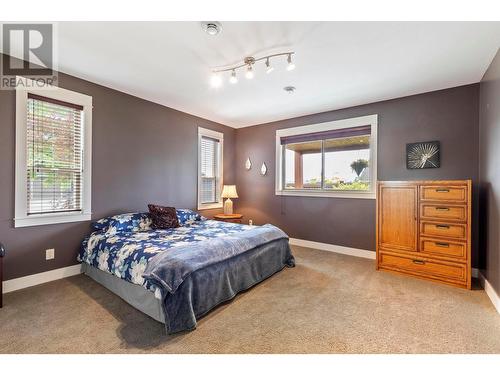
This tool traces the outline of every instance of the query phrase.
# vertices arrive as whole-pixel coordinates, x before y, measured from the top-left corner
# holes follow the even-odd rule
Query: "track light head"
[[[229,82],[232,84],[236,84],[238,81],[236,74],[236,72],[233,68]]]
[[[288,61],[287,70],[290,71],[291,71],[295,69],[295,65],[292,61],[291,54],[288,54],[287,63]]]
[[[274,69],[271,65],[270,67],[270,62],[268,57],[266,60],[266,72],[267,74],[271,73]]]
[[[210,78],[210,83],[213,88],[219,88],[222,84],[222,79],[218,73],[213,73],[211,79]]]
[[[247,70],[245,74],[245,77],[248,79],[253,79],[254,77],[254,72],[252,67],[253,66],[249,64],[247,68]]]

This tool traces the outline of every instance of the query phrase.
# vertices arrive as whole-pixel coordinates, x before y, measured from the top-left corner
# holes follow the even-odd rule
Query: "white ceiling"
[[[237,128],[267,122],[478,82],[482,77],[500,45],[500,23],[462,22],[410,22],[223,22],[223,31],[214,38],[203,32],[199,22],[63,22],[58,24],[58,56],[59,70],[163,105]],[[211,68],[238,63],[247,55],[256,56],[289,50],[295,51],[296,70],[289,72],[285,70],[285,58],[278,60],[274,71],[269,75],[265,74],[263,62],[256,66],[256,77],[251,81],[241,76],[237,85],[230,85],[226,80],[220,89],[212,89],[209,84]],[[294,94],[285,93],[282,88],[289,85],[297,86]]]

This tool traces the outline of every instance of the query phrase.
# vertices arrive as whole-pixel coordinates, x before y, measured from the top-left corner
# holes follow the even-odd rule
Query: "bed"
[[[197,320],[218,305],[235,297],[237,293],[248,289],[286,267],[294,267],[294,259],[289,246],[287,235],[277,227],[267,224],[263,226],[252,226],[208,220],[189,210],[176,210],[181,227],[170,229],[151,229],[151,221],[147,214],[141,213],[119,215],[98,221],[93,224],[94,231],[83,241],[78,259],[82,264],[83,272],[139,310],[165,325],[168,334],[196,329]]]

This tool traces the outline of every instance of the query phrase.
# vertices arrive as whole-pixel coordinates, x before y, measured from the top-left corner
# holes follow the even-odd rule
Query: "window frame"
[[[378,114],[321,123],[277,130],[276,133],[276,154],[275,195],[288,196],[322,197],[376,199],[377,163],[377,142]],[[326,131],[343,129],[360,126],[371,125],[370,146],[370,158],[369,162],[370,174],[370,191],[358,191],[354,190],[348,191],[319,189],[315,190],[311,189],[298,189],[292,190],[283,188],[284,173],[283,169],[284,155],[282,151],[281,138],[283,137],[308,134]],[[324,160],[324,153],[322,157]]]
[[[91,193],[92,161],[92,97],[87,95],[58,87],[45,85],[41,87],[29,79],[22,77],[17,77],[16,98],[16,149],[15,172],[15,208],[14,227],[24,227],[85,221],[91,220]],[[27,182],[27,104],[29,93],[53,99],[83,106],[82,143],[82,166],[83,170],[82,177],[82,212],[65,212],[34,214],[28,215]]]
[[[223,133],[200,127],[198,127],[198,152],[197,191],[197,210],[215,209],[223,207],[223,201],[221,197],[222,190],[223,184],[223,149],[224,135]],[[217,202],[213,203],[201,203],[201,194],[200,190],[202,185],[201,182],[202,178],[201,173],[201,143],[203,137],[206,137],[218,140],[220,146],[218,152],[218,180],[217,188],[218,186]]]

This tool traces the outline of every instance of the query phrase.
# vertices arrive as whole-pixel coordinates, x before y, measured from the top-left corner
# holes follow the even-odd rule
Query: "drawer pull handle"
[[[424,265],[425,263],[426,262],[422,260],[418,260],[417,259],[413,260],[414,265],[415,264]]]
[[[436,189],[436,192],[439,193],[448,193],[451,191],[448,189]]]
[[[451,209],[447,207],[436,207],[435,209],[438,211],[448,211]]]
[[[435,242],[435,245],[439,247],[444,247],[448,248],[450,245],[447,243],[439,242]]]
[[[443,229],[448,229],[451,227],[448,225],[436,224],[436,228]]]

